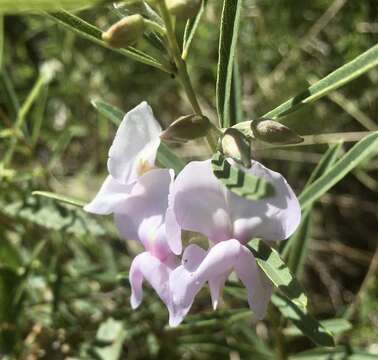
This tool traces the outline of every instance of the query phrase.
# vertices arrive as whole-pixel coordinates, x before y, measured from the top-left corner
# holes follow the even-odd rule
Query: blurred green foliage
[[[144,99],[153,107],[156,116],[165,126],[191,110],[177,82],[169,75],[98,46],[66,30],[43,14],[4,16],[4,42],[0,80],[0,154],[3,160],[16,137],[14,153],[10,161],[0,166],[0,353],[10,359],[192,359],[233,358],[276,359],[270,348],[272,342],[271,325],[263,322],[255,329],[250,324],[245,297],[238,298],[226,290],[220,312],[211,313],[207,292],[202,292],[185,324],[175,330],[165,328],[167,321],[166,311],[151,290],[146,290],[143,305],[136,311],[130,310],[127,274],[131,259],[139,249],[137,244],[119,239],[110,219],[90,217],[77,208],[30,195],[33,190],[54,191],[87,201],[92,198],[106,174],[107,152],[116,127],[94,109],[90,100],[101,99],[127,111]],[[244,120],[256,118],[368,49],[377,42],[378,4],[376,0],[356,1],[333,0],[298,1],[244,0],[237,57],[242,79]],[[354,327],[338,337],[341,344],[351,344],[377,352],[377,263],[376,249],[377,243],[378,157],[374,156],[355,170],[314,208],[312,241],[306,263],[303,280],[313,313],[320,318],[341,317],[352,303],[352,311],[347,313]],[[378,68],[317,102],[286,117],[284,121],[300,134],[377,129],[378,97]],[[205,14],[196,34],[188,59],[190,72],[202,106],[209,118],[215,120],[215,84],[221,2],[209,0]],[[255,153],[270,167],[282,173],[299,193],[327,146],[313,146]],[[101,5],[78,12],[82,18],[104,30],[119,17],[111,5]],[[311,348],[310,342],[302,337],[288,337],[286,347],[294,353]],[[22,126],[14,132],[20,108],[25,110]],[[199,156],[185,148],[179,151],[188,159]],[[139,47],[148,52],[157,52],[144,40]]]

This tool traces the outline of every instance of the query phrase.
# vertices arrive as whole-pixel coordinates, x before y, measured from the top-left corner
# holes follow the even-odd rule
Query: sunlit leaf
[[[303,210],[301,223],[299,227],[296,231],[283,245],[282,250],[283,258],[286,259],[289,267],[296,276],[300,276],[302,271],[310,240],[312,218],[311,220],[311,207]],[[330,147],[328,151],[324,155],[309,177],[306,187],[326,172],[336,161],[340,153],[342,147],[342,143]]]
[[[365,73],[374,67],[378,65],[378,45],[376,45],[346,64],[337,69],[322,79],[320,80],[298,95],[288,100],[276,108],[265,114],[264,117],[268,117],[274,119],[285,115],[297,109],[306,104],[313,102],[318,99],[358,77]]]
[[[378,132],[374,132],[361,140],[356,144],[339,160],[320,177],[307,187],[304,190],[299,197],[302,209],[309,206],[337,183],[363,160],[369,156],[373,150],[374,152],[378,145]]]
[[[262,270],[277,288],[294,303],[304,311],[306,311],[307,305],[307,298],[298,282],[291,273],[288,267],[280,257],[277,251],[273,249],[259,239],[254,239],[248,243],[248,247],[256,258],[257,263]]]
[[[217,72],[216,95],[217,109],[219,120],[221,127],[229,127],[231,123],[230,114],[230,102],[232,83],[234,64],[234,59],[240,22],[240,15],[242,3],[242,0],[224,0],[222,14],[220,32],[218,65]]]

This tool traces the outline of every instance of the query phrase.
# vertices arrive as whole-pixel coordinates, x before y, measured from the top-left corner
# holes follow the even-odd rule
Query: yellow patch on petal
[[[137,166],[137,173],[138,177],[142,176],[144,174],[148,171],[154,168],[152,166],[148,163],[149,162],[143,159],[140,159]]]

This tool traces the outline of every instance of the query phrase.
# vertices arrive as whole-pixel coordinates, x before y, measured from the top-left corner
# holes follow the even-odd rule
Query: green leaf
[[[1,72],[3,67],[4,49],[4,17],[1,13],[0,16],[0,72]]]
[[[117,126],[120,124],[124,115],[124,112],[108,103],[100,100],[92,100],[91,103],[95,108],[100,113]]]
[[[308,104],[322,97],[332,91],[340,87],[365,73],[378,64],[378,44],[377,44],[353,60],[342,66],[314,84],[298,95],[288,100],[276,108],[265,114],[264,117],[268,117],[274,119],[281,117],[297,109],[306,104]]]
[[[316,344],[320,346],[334,346],[334,341],[333,337],[318,321],[308,314],[302,311],[302,309],[296,305],[296,304],[285,297],[279,294],[273,294],[272,299],[273,304],[275,305],[284,317],[288,319],[306,336],[310,339]]]
[[[303,187],[305,188],[315,181],[317,179],[323,175],[331,167],[332,167],[338,158],[341,152],[343,144],[341,141],[340,143],[330,146],[329,148],[322,157],[321,159],[311,174],[305,186]]]
[[[308,208],[303,212],[300,226],[294,234],[294,235],[285,242],[284,241],[281,253],[283,254],[283,258],[286,259],[289,267],[296,276],[300,276],[302,271],[310,239],[311,227],[311,208]],[[336,161],[342,147],[342,143],[331,146],[327,152],[324,155],[310,176],[306,185],[305,188],[314,181],[325,173]]]
[[[82,208],[85,204],[85,202],[67,196],[45,191],[33,191],[31,195],[45,197],[51,199],[64,203],[78,207]]]
[[[96,341],[97,345],[93,349],[94,353],[102,360],[116,360],[120,359],[122,351],[122,346],[127,334],[122,322],[111,318],[102,323],[99,328],[96,337]]]
[[[277,288],[294,303],[304,311],[306,311],[307,305],[307,298],[298,282],[291,273],[288,267],[280,257],[277,251],[271,248],[263,241],[259,239],[254,239],[248,243],[248,247],[255,257],[258,265]]]
[[[351,329],[352,329],[353,326],[348,320],[341,318],[337,319],[331,319],[320,321],[320,323],[324,328],[326,330],[331,333],[336,334],[340,334]],[[287,336],[303,336],[303,334],[296,327],[292,326],[284,330],[284,334]]]
[[[183,48],[182,57],[183,59],[187,59],[189,52],[190,47],[195,34],[203,14],[207,0],[202,0],[202,3],[199,11],[195,17],[188,20],[185,27],[183,42]]]
[[[110,47],[101,39],[102,31],[95,26],[90,24],[82,19],[66,11],[60,11],[47,15],[52,19],[66,27],[66,28],[91,41],[97,44],[134,60],[154,67],[166,72],[170,73],[172,71],[166,68],[152,57],[132,47],[129,47],[125,49],[118,49]]]
[[[105,2],[102,0],[39,0],[0,0],[0,13],[11,14],[15,14],[21,12],[35,12],[44,10],[49,11],[59,10],[64,8],[67,9],[76,9],[84,6],[93,5]]]
[[[186,164],[166,145],[162,141],[158,150],[157,157],[157,161],[161,166],[174,169],[176,174],[178,174]],[[97,110],[109,120],[113,123],[118,126],[121,122],[124,114],[121,110],[114,106],[106,102],[99,100],[93,100],[91,103]]]
[[[293,360],[377,360],[378,356],[377,354],[371,354],[352,348],[348,346],[339,346],[333,349],[325,348],[318,348],[300,353],[292,356],[288,359]]]
[[[231,165],[220,152],[216,152],[213,156],[211,162],[214,175],[231,191],[238,195],[246,198],[250,200],[256,200],[272,196],[274,195],[275,191],[274,187],[270,183],[266,182],[263,178],[257,177],[244,171],[238,167],[232,166]]]
[[[243,122],[242,97],[242,85],[238,60],[237,54],[235,54],[235,58],[234,62],[233,71],[231,91],[230,102],[230,126]]]
[[[44,74],[40,74],[35,82],[33,86],[22,105],[18,111],[16,120],[13,129],[16,132],[21,131],[24,124],[27,116],[31,108],[34,103],[38,98],[46,84],[49,81]],[[10,162],[12,158],[18,141],[18,137],[13,137],[7,150],[4,156],[4,165],[6,165]]]
[[[4,214],[5,216],[32,223],[43,228],[80,236],[86,235],[97,236],[101,236],[105,234],[104,229],[97,224],[97,222],[81,210],[67,207],[56,202],[50,200],[39,198],[31,197],[23,201],[7,204],[1,204],[0,209],[0,213]]]
[[[176,175],[182,170],[185,165],[184,161],[175,154],[165,143],[161,142],[158,151],[157,156],[157,160],[160,165],[167,168],[171,168],[174,169]]]
[[[222,127],[230,127],[231,122],[230,117],[230,102],[233,72],[234,67],[233,67],[237,41],[240,22],[240,15],[242,3],[242,0],[224,0],[223,7],[220,30],[219,48],[219,52],[217,72],[216,95],[217,109],[220,125]]]
[[[376,149],[378,145],[378,132],[374,132],[364,138],[356,144],[339,160],[320,177],[306,188],[299,197],[299,199],[302,209],[309,206],[318,199],[345,176],[349,172],[354,168],[363,160],[368,157],[370,153]]]

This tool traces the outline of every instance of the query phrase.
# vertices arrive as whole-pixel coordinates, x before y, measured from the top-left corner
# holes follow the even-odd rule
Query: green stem
[[[165,24],[166,30],[166,34],[171,54],[174,60],[176,65],[179,78],[189,100],[195,113],[199,115],[203,115],[202,111],[199,104],[190,79],[187,69],[186,63],[184,59],[182,58],[180,48],[178,44],[173,24],[172,19],[166,5],[165,0],[159,1],[159,8],[162,17]],[[206,137],[209,145],[212,151],[216,151],[217,143],[217,136],[215,136],[219,131],[213,124],[212,127],[208,133]]]
[[[194,91],[192,86],[185,62],[182,58],[180,49],[178,45],[171,17],[167,8],[165,1],[159,1],[159,8],[164,22],[166,27],[168,43],[174,60],[177,68],[179,77],[182,84],[195,113],[199,115],[203,115]]]

